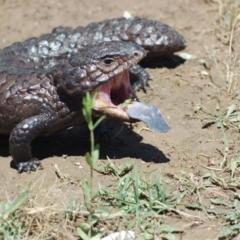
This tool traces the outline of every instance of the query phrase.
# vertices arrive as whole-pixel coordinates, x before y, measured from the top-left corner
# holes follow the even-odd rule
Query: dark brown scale
[[[129,41],[134,42],[149,51],[148,56],[170,54],[181,50],[186,47],[186,40],[175,30],[167,25],[157,21],[136,17],[131,19],[119,18],[90,24],[85,27],[79,27],[75,29],[60,27],[54,29],[51,34],[45,34],[37,38],[31,38],[22,43],[16,43],[4,49],[1,58],[9,51],[11,50],[24,58],[27,57],[24,52],[28,51],[28,57],[34,61],[36,63],[43,58],[49,59],[42,64],[48,67],[49,65],[49,61],[54,57],[60,57],[67,53],[68,57],[77,52],[82,48],[87,46],[92,45],[105,41],[114,41],[112,40]],[[21,52],[23,48],[25,50]]]
[[[22,43],[16,43],[5,49],[0,54],[0,59],[4,59],[3,63],[0,63],[0,68],[3,67],[9,68],[9,65],[16,66],[21,66],[22,69],[28,69],[32,68],[39,69],[49,69],[58,64],[60,59],[67,59],[81,49],[87,46],[96,44],[105,41],[129,41],[140,45],[148,51],[147,57],[155,56],[168,55],[186,48],[186,41],[178,32],[169,26],[158,21],[135,17],[129,19],[121,18],[117,18],[89,24],[85,27],[80,27],[73,29],[66,27],[60,27],[56,28],[49,34],[45,34],[37,38],[31,38]],[[134,75],[137,76],[137,80],[134,85],[134,90],[138,90],[140,88],[146,89],[148,80],[151,79],[150,75],[138,65],[129,71]],[[17,61],[12,58],[6,58],[6,52],[12,51],[18,55]]]
[[[41,135],[48,135],[62,129],[77,125],[81,125],[84,121],[82,113],[82,99],[87,91],[91,91],[129,68],[125,66],[134,66],[146,53],[142,48],[132,43],[114,42],[108,43],[103,43],[83,49],[68,59],[62,59],[55,67],[44,70],[35,67],[29,70],[28,66],[21,68],[17,68],[15,60],[12,68],[7,68],[4,64],[4,56],[2,59],[2,64],[0,68],[0,134],[10,134],[10,152],[19,172],[26,171],[35,171],[40,164],[36,158],[32,158],[31,149],[31,143],[33,139]],[[109,65],[114,67],[112,68],[104,65],[105,58],[109,58],[109,56],[113,56],[113,62]],[[24,58],[26,51],[20,51],[20,58]],[[12,56],[12,50],[4,50],[10,54],[6,57]],[[97,70],[100,74],[94,75]],[[19,46],[22,44],[16,44],[14,46]],[[104,81],[101,80],[104,75]]]
[[[61,129],[83,123],[81,100],[87,91],[92,91],[99,86],[118,74],[131,67],[131,73],[137,75],[139,80],[133,89],[145,88],[150,77],[137,63],[147,53],[139,45],[148,50],[148,56],[154,55],[171,54],[186,48],[186,43],[183,37],[172,28],[160,22],[146,19],[136,18],[127,19],[123,18],[110,19],[97,23],[92,23],[85,27],[79,27],[75,29],[61,27],[53,29],[52,33],[42,35],[38,38],[31,38],[22,43],[17,42],[0,51],[0,134],[10,134],[10,152],[15,162],[19,172],[36,170],[41,162],[31,156],[31,141],[38,136],[50,134]],[[98,64],[110,55],[116,57],[111,68],[101,69],[95,69]]]

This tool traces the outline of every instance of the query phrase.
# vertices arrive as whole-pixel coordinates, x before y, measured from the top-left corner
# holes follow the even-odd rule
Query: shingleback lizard
[[[48,135],[62,129],[81,124],[85,121],[82,114],[82,99],[87,92],[98,93],[98,97],[93,110],[95,116],[105,115],[109,117],[115,118],[130,122],[137,121],[120,106],[125,100],[133,97],[138,99],[129,81],[129,71],[138,76],[140,80],[137,88],[146,86],[149,75],[136,64],[144,57],[154,55],[170,54],[183,49],[186,45],[185,39],[169,26],[156,21],[138,18],[127,19],[119,18],[98,23],[92,23],[85,27],[78,27],[77,29],[63,28],[55,28],[52,33],[44,35],[38,38],[32,38],[21,43],[17,42],[5,48],[0,51],[0,134],[10,134],[9,142],[10,152],[19,172],[36,170],[40,164],[39,160],[32,157],[31,148],[31,141],[41,135]]]

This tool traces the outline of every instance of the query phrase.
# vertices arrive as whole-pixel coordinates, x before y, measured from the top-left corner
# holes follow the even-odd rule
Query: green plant
[[[22,212],[17,211],[27,200],[28,199],[28,195],[29,189],[27,189],[21,193],[11,202],[4,201],[0,203],[0,239],[21,239],[21,234],[26,231],[27,227],[26,223],[20,220],[20,219],[23,214]]]
[[[85,239],[89,239],[93,237],[96,238],[100,238],[102,235],[102,233],[98,231],[97,232],[93,231],[93,227],[98,221],[98,217],[94,215],[95,210],[92,203],[94,197],[93,188],[93,173],[94,167],[96,163],[99,158],[99,144],[95,144],[94,133],[94,131],[97,127],[102,121],[105,117],[105,116],[100,117],[95,123],[93,122],[92,111],[96,97],[96,95],[95,94],[92,98],[89,93],[87,93],[82,102],[83,106],[83,110],[82,111],[87,124],[88,128],[90,132],[90,152],[87,152],[85,156],[86,161],[90,167],[90,178],[89,183],[86,179],[83,184],[84,199],[85,206],[89,212],[88,219],[88,221],[80,224],[77,230],[80,237],[85,240]]]

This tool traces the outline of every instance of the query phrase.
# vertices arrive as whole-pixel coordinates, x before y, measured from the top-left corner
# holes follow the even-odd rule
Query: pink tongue
[[[126,111],[128,115],[132,118],[140,120],[146,123],[151,130],[162,132],[166,132],[170,130],[170,127],[169,127],[164,119],[162,114],[158,108],[152,105],[146,103],[140,102],[134,102],[130,104],[127,107]]]

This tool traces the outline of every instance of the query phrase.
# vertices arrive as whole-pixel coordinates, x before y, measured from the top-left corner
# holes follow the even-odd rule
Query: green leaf
[[[85,240],[89,240],[89,236],[79,227],[77,229],[78,234],[81,238],[81,239]]]
[[[226,115],[226,119],[228,119],[231,114],[235,111],[236,107],[235,103],[234,105],[233,103],[229,108],[228,106],[228,110]]]
[[[80,224],[79,226],[85,233],[88,232],[91,228],[90,224],[89,224],[85,222],[81,223]]]
[[[88,91],[85,97],[84,97],[82,101],[83,107],[82,112],[85,119],[88,124],[91,122],[92,122],[92,109],[94,105],[94,102],[95,100],[91,98],[90,94],[89,93]]]
[[[106,116],[101,116],[95,123],[93,127],[94,130],[103,120],[104,120]]]
[[[15,210],[27,200],[28,194],[28,190],[25,191],[20,194],[20,195],[15,198],[13,202],[9,203],[8,202],[5,206],[5,215],[7,215],[14,212]]]
[[[175,227],[168,225],[164,225],[160,227],[161,232],[170,233],[182,233],[184,230],[180,228]]]
[[[220,210],[216,208],[212,209],[214,208],[206,208],[205,211],[210,214],[210,213],[216,215],[226,215],[226,211],[222,210]]]
[[[203,210],[203,207],[200,205],[196,203],[192,203],[194,204],[187,204],[185,207],[192,210]]]
[[[237,161],[233,161],[230,166],[231,172],[231,178],[234,178],[236,169],[237,169],[238,165]]]
[[[93,132],[94,128],[93,124],[92,119],[88,122],[88,128],[91,132],[92,130]]]
[[[91,220],[91,226],[92,226],[98,222],[99,221],[99,217],[95,215],[92,215]]]
[[[87,181],[84,181],[83,186],[83,190],[85,199],[85,203],[87,203],[89,205],[91,198],[91,191],[89,185]]]
[[[83,108],[82,111],[84,117],[87,122],[89,121],[87,121],[88,119],[87,120],[88,115],[87,112],[85,108]]]
[[[96,144],[94,151],[92,153],[92,166],[94,166],[98,160],[99,158],[99,144]]]
[[[134,197],[136,204],[139,200],[139,177],[138,172],[136,167],[135,169],[135,174],[134,179],[135,177],[134,182],[135,184],[133,185],[134,189]]]
[[[207,173],[201,177],[204,179],[207,178],[211,178],[212,176],[212,174],[211,173]]]
[[[89,152],[88,151],[85,155],[86,160],[88,164],[88,165],[92,167],[93,165],[93,161],[91,156]]]
[[[233,227],[228,227],[226,228],[219,234],[218,239],[222,240],[229,239],[233,239],[230,237],[232,237],[237,234],[238,234],[238,231],[237,231],[233,229],[231,228]]]
[[[228,203],[225,201],[221,199],[210,199],[211,203],[212,203],[216,205],[221,205],[228,206]]]
[[[143,239],[146,240],[150,240],[154,239],[154,238],[153,234],[147,233],[149,232],[144,232],[143,235]]]
[[[93,232],[90,240],[100,240],[103,235],[103,233],[101,232]]]
[[[172,234],[167,234],[160,237],[162,238],[160,239],[165,240],[178,240],[178,237]]]

